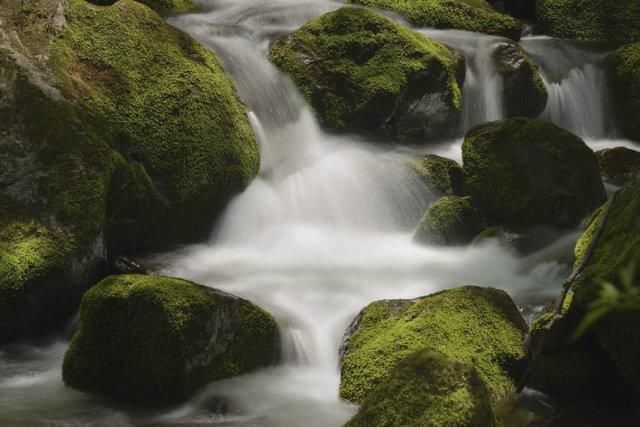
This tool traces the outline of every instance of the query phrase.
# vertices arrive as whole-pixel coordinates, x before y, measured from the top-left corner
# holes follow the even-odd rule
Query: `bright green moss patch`
[[[605,200],[605,195],[596,156],[580,138],[552,124],[536,119],[518,117],[502,121],[477,126],[468,132],[463,143],[463,165],[467,190],[484,213],[488,222],[512,224],[544,224],[560,226],[572,226],[577,224]]]
[[[487,227],[480,211],[474,206],[470,197],[447,196],[439,199],[429,206],[415,233],[414,240],[424,243],[439,245],[466,245]]]
[[[453,360],[429,349],[424,349],[413,353],[400,360],[387,379],[374,389],[369,397],[365,400],[356,416],[345,425],[350,427],[361,426],[365,427],[374,426],[490,426],[496,425],[489,393],[474,366]]]
[[[551,36],[559,38],[589,40],[640,41],[640,4],[635,0],[537,0],[536,5],[536,18],[543,32]]]
[[[159,13],[178,13],[187,12],[195,9],[197,4],[192,0],[135,0],[144,4]],[[109,6],[116,2],[116,0],[85,0],[91,3],[102,6]]]
[[[618,121],[622,129],[626,136],[640,142],[640,42],[622,47],[610,55],[608,59],[608,74],[614,97],[614,104]],[[640,22],[640,17],[637,17],[636,22]]]
[[[66,353],[63,366],[63,378],[66,384],[83,391],[97,393],[135,402],[144,402],[156,405],[183,400],[206,383],[219,379],[248,372],[273,363],[279,358],[279,333],[274,319],[266,312],[245,300],[183,280],[153,276],[123,275],[106,278],[89,290],[83,298],[80,311],[81,325]]]
[[[122,243],[126,247],[138,244],[140,240],[163,236],[171,239],[192,238],[206,227],[215,212],[220,211],[230,197],[244,188],[257,172],[259,161],[254,137],[243,106],[237,101],[234,88],[211,53],[188,36],[164,23],[160,17],[147,8],[133,1],[123,0],[109,7],[92,6],[83,0],[71,0],[66,15],[68,24],[61,37],[54,42],[50,63],[66,94],[77,100],[95,116],[97,125],[113,148],[121,152],[134,169],[141,165],[153,183],[154,191],[146,195],[146,200],[137,200],[141,194],[128,194],[126,188],[122,188],[121,195],[126,201],[117,212],[121,220],[117,229],[132,241]],[[147,187],[147,177],[137,172],[130,176],[143,178],[143,183],[134,185]],[[122,207],[129,205],[129,213]]]
[[[485,0],[347,0],[348,2],[365,6],[376,7],[391,10],[403,16],[416,26],[427,27],[432,27],[440,29],[452,29],[481,32],[519,40],[522,30],[521,24],[515,18],[496,12]]]
[[[390,132],[395,135],[411,137],[440,132],[449,126],[461,108],[461,93],[457,79],[463,58],[443,45],[410,30],[378,14],[359,8],[343,8],[313,20],[291,34],[277,39],[272,44],[269,51],[270,59],[282,70],[290,76],[318,114],[323,124],[336,129],[354,128]],[[425,101],[427,94],[439,94],[434,107],[440,114],[416,118],[411,115],[411,106]]]
[[[421,157],[413,157],[407,161],[407,166],[417,174],[430,192],[443,196],[462,195],[464,191],[464,178],[461,166],[456,161],[435,155],[428,155]]]
[[[386,300],[374,302],[362,310],[356,321],[354,333],[346,340],[341,372],[340,396],[354,402],[363,402],[375,388],[389,378],[396,363],[414,351],[428,347],[446,356],[474,366],[490,391],[491,398],[496,400],[502,397],[510,390],[519,374],[524,356],[524,338],[527,328],[517,308],[506,293],[494,289],[466,286],[413,300]]]

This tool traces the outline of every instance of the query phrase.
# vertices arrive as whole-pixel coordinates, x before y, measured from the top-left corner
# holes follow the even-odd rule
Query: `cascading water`
[[[214,383],[183,405],[168,411],[133,409],[64,388],[60,380],[60,361],[66,344],[59,342],[20,345],[0,351],[0,425],[29,420],[72,425],[112,425],[173,422],[207,422],[228,425],[341,425],[356,409],[338,398],[339,372],[338,350],[343,333],[352,317],[369,302],[384,298],[411,298],[465,283],[505,288],[519,302],[534,305],[555,294],[568,268],[554,261],[557,252],[570,248],[577,234],[567,235],[546,250],[523,259],[513,257],[498,246],[455,248],[428,248],[412,243],[411,233],[430,199],[416,176],[404,166],[409,154],[360,137],[331,135],[319,128],[312,112],[291,82],[270,64],[265,55],[269,40],[341,5],[327,0],[220,0],[207,3],[211,10],[172,18],[170,22],[193,35],[215,51],[235,83],[241,100],[246,104],[259,141],[261,164],[259,175],[246,190],[230,203],[209,242],[157,257],[151,264],[162,273],[182,277],[248,298],[271,312],[277,319],[283,335],[283,359],[281,365],[241,377]],[[526,39],[523,44],[539,66],[552,92],[556,83],[559,91],[551,96],[545,117],[595,138],[613,136],[611,116],[594,102],[581,113],[569,112],[568,96],[591,102],[590,96],[606,96],[606,86],[597,76],[602,69],[600,55],[572,56],[561,53],[565,42],[557,42],[558,49],[545,53],[550,40]],[[464,127],[502,117],[502,87],[488,53],[499,38],[463,32],[424,30],[426,34],[467,54],[467,79],[464,91]],[[460,158],[460,140],[445,147],[427,144],[418,150],[443,153]],[[589,58],[593,59],[593,70],[588,68]]]

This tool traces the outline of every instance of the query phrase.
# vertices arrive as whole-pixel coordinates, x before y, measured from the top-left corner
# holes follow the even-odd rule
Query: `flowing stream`
[[[354,135],[332,135],[319,127],[312,112],[291,81],[272,66],[265,55],[271,38],[293,30],[312,18],[340,7],[340,3],[324,0],[208,0],[205,11],[171,18],[168,22],[188,32],[216,52],[247,107],[259,141],[261,167],[257,179],[231,202],[208,242],[154,257],[149,263],[160,273],[185,278],[248,298],[275,315],[282,332],[283,358],[280,365],[248,375],[214,383],[183,405],[163,411],[127,407],[63,387],[59,370],[66,343],[64,338],[54,337],[45,342],[23,343],[0,350],[0,424],[39,423],[62,425],[109,425],[183,423],[210,423],[226,425],[337,426],[349,419],[358,408],[339,399],[339,345],[349,321],[367,304],[377,299],[417,297],[462,284],[491,286],[507,290],[528,314],[555,295],[570,268],[556,260],[569,253],[578,233],[568,232],[543,251],[521,259],[493,244],[456,248],[429,248],[412,243],[412,231],[433,196],[426,193],[420,181],[404,164],[411,154],[433,152],[460,160],[460,140],[397,148]],[[521,43],[540,69],[551,95],[543,117],[583,136],[594,148],[633,144],[618,140],[611,114],[602,63],[605,53],[585,46],[546,38],[527,38]],[[488,53],[498,38],[459,31],[421,30],[428,35],[464,52],[467,57],[463,128],[485,121],[502,119],[502,84]]]

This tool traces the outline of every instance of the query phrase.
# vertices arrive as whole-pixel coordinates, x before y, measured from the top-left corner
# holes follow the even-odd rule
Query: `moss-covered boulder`
[[[426,189],[431,193],[438,196],[459,196],[463,194],[464,190],[464,175],[461,166],[454,160],[434,155],[421,156],[411,157],[406,163],[409,168],[415,172],[424,184]]]
[[[536,117],[544,111],[548,97],[548,92],[545,85],[534,64],[521,47],[515,42],[506,41],[498,43],[492,50],[494,60],[497,66],[497,70],[503,78],[504,103],[503,107],[505,115],[509,117],[520,116]]]
[[[617,119],[623,133],[629,138],[640,142],[640,43],[623,46],[608,56],[607,65],[608,76],[610,83],[614,99],[614,105]]]
[[[467,191],[482,210],[488,222],[503,224],[544,224],[560,226],[574,226],[591,213],[605,200],[605,193],[596,156],[579,137],[552,124],[536,119],[518,117],[498,122],[479,125],[468,132],[463,143],[463,166]]]
[[[316,111],[323,125],[339,130],[354,129],[381,133],[402,138],[432,138],[445,135],[455,130],[461,107],[461,85],[464,71],[464,56],[383,16],[361,8],[343,8],[314,19],[293,33],[274,40],[269,51],[270,58],[280,69],[289,75]]]
[[[446,196],[439,199],[429,206],[414,235],[414,241],[426,244],[439,245],[464,245],[469,243],[480,233],[485,229],[486,225],[480,210],[474,206],[471,197]]]
[[[124,0],[109,6],[97,6],[82,0],[40,0],[25,2],[10,0],[0,5],[3,37],[0,41],[0,121],[4,124],[0,136],[0,196],[3,206],[2,228],[7,242],[2,251],[0,298],[0,341],[49,330],[76,309],[82,292],[87,288],[108,253],[134,252],[167,243],[189,241],[206,234],[214,218],[233,194],[243,189],[258,170],[258,156],[254,138],[245,110],[213,55],[184,33],[169,26],[154,12],[140,3]],[[45,240],[34,259],[24,258],[24,251],[40,236]]]
[[[146,5],[157,12],[162,14],[179,13],[187,12],[196,9],[196,4],[195,0],[135,0]],[[117,0],[85,0],[97,5],[104,6],[112,5]]]
[[[622,186],[632,181],[634,177],[640,175],[640,152],[623,147],[615,147],[617,148],[605,149],[596,152],[602,175],[603,181],[615,185]]]
[[[389,377],[373,390],[368,398],[363,403],[358,413],[345,425],[350,427],[391,426],[496,426],[490,395],[477,370],[471,365],[457,361],[427,348],[415,352],[400,360],[390,373]]]
[[[524,342],[527,326],[514,303],[505,292],[489,288],[466,286],[411,300],[385,300],[375,302],[364,308],[353,322],[343,344],[341,373],[340,396],[354,402],[363,402],[377,386],[389,379],[394,366],[399,360],[420,349],[428,347],[456,360],[473,365],[489,389],[492,400],[500,399],[513,387],[514,381],[520,373],[524,355]]]
[[[569,39],[594,40],[640,41],[640,5],[634,0],[536,0],[536,18],[541,30],[545,33],[553,37]]]
[[[80,390],[114,397],[133,402],[161,404],[183,400],[203,385],[215,380],[245,373],[277,362],[279,355],[279,333],[274,319],[265,311],[245,300],[219,291],[182,280],[155,276],[133,275],[121,275],[106,278],[90,289],[83,298],[80,311],[81,325],[64,356],[63,377],[65,384]]]
[[[485,0],[347,0],[348,2],[365,6],[387,9],[395,12],[403,16],[416,26],[431,27],[442,29],[453,29],[480,32],[496,35],[518,40],[521,36],[522,26],[516,19],[498,12],[491,7]]]

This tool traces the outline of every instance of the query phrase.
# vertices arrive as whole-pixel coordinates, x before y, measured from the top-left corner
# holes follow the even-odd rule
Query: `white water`
[[[519,260],[496,246],[457,248],[432,248],[415,245],[411,239],[412,230],[432,196],[425,193],[417,178],[402,165],[410,149],[399,150],[354,136],[335,136],[322,131],[295,87],[268,62],[265,55],[270,37],[296,28],[308,20],[340,6],[335,2],[316,0],[228,0],[211,2],[214,11],[172,18],[169,22],[188,31],[216,51],[236,84],[241,99],[247,106],[260,143],[261,171],[246,191],[232,201],[209,242],[157,257],[152,264],[163,274],[183,277],[248,298],[275,315],[283,335],[283,362],[278,366],[241,377],[214,383],[182,406],[165,411],[133,409],[64,388],[60,380],[60,363],[65,346],[60,340],[7,349],[0,354],[0,424],[14,424],[20,421],[76,425],[116,425],[155,422],[205,422],[235,425],[339,426],[357,409],[338,398],[339,372],[338,349],[347,324],[361,308],[375,299],[416,297],[461,284],[477,284],[505,289],[522,305],[536,305],[555,295],[569,268],[555,261],[572,246],[577,234],[568,234],[546,250]],[[593,143],[610,146],[603,138],[612,137],[608,111],[590,104],[585,115],[569,112],[569,95],[588,100],[604,95],[604,86],[581,84],[578,71],[589,66],[588,59],[558,55],[534,54],[536,39],[523,43],[549,78],[559,62],[569,61],[558,74],[559,89],[548,109],[549,118],[598,141]],[[464,32],[428,30],[428,34],[465,52],[468,57],[464,126],[502,117],[501,87],[486,53],[497,38]],[[460,141],[435,145],[424,144],[418,151],[444,153],[454,158],[460,158]],[[600,127],[591,122],[607,122]]]

